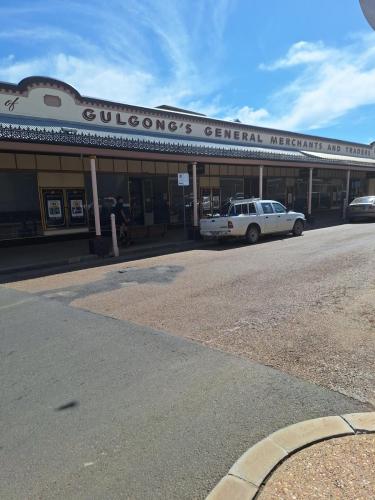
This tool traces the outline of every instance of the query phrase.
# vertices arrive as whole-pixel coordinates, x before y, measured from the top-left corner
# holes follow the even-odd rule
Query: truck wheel
[[[294,236],[301,236],[303,232],[304,228],[304,225],[302,221],[301,220],[297,220],[294,225],[292,232]]]
[[[252,225],[248,227],[246,234],[246,239],[249,244],[254,244],[258,242],[260,234],[260,232],[257,226],[253,225]]]

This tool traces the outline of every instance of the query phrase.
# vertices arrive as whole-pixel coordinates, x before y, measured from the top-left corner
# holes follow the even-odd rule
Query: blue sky
[[[168,104],[202,112],[218,118],[239,119],[245,123],[369,143],[375,139],[375,34],[362,14],[358,0],[107,0],[75,1],[3,0],[0,4],[0,80],[14,82],[31,75],[44,75],[63,80],[75,87],[81,94],[133,104],[148,106]]]

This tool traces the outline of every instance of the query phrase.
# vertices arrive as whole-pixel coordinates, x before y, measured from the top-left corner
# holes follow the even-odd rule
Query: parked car
[[[354,199],[349,205],[347,209],[347,217],[350,222],[353,222],[359,220],[366,220],[371,219],[375,220],[375,196],[362,196]]]
[[[223,205],[220,215],[204,218],[200,220],[200,233],[205,238],[210,238],[223,239],[237,237],[245,237],[250,244],[256,243],[260,236],[267,234],[285,233],[292,233],[296,236],[302,235],[306,220],[304,214],[287,210],[282,204],[274,200],[265,200],[250,198],[252,199],[232,200]]]

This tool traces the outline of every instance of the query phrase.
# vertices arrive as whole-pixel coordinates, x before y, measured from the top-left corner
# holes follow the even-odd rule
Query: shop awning
[[[336,161],[352,163],[364,163],[371,164],[375,165],[375,160],[367,157],[357,157],[342,155],[323,153],[319,152],[301,151],[305,155],[310,157],[322,159],[330,161]]]
[[[245,145],[187,138],[170,135],[161,136],[146,132],[137,132],[121,131],[95,126],[88,126],[67,122],[52,120],[43,120],[6,116],[2,116],[0,123],[0,141],[9,141],[76,146],[121,150],[170,154],[179,154],[189,156],[201,156],[203,162],[205,157],[231,158],[265,160],[276,160],[293,163],[332,164],[339,166],[351,166],[375,167],[375,160],[373,159],[288,149]]]

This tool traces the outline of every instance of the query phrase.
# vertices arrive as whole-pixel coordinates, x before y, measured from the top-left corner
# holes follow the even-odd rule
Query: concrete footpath
[[[45,270],[62,267],[73,269],[102,265],[140,258],[150,257],[167,253],[183,251],[204,247],[214,242],[195,241],[187,239],[183,229],[178,228],[169,231],[163,238],[137,241],[129,247],[120,248],[120,256],[116,258],[109,256],[102,258],[89,253],[89,242],[88,238],[62,241],[47,242],[16,246],[0,247],[0,282],[6,281],[6,276],[16,275],[32,271]],[[345,223],[335,211],[333,214],[316,215],[313,221],[307,223],[305,230],[307,231],[330,226],[336,226]]]
[[[39,244],[0,248],[0,282],[7,281],[7,277],[11,276],[13,280],[20,279],[22,274],[34,271],[53,270],[59,268],[65,268],[65,270],[71,270],[79,268],[107,265],[125,261],[190,250],[213,244],[208,242],[189,240],[183,237],[177,238],[176,234],[162,239],[139,242],[125,248],[120,248],[120,257],[107,256],[102,258],[89,253],[89,244],[88,239],[72,240]]]
[[[375,497],[375,412],[369,412],[326,417],[301,422],[275,432],[252,447],[242,455],[209,495],[206,500],[249,500],[256,498],[263,500],[296,500],[315,499],[366,500]]]

